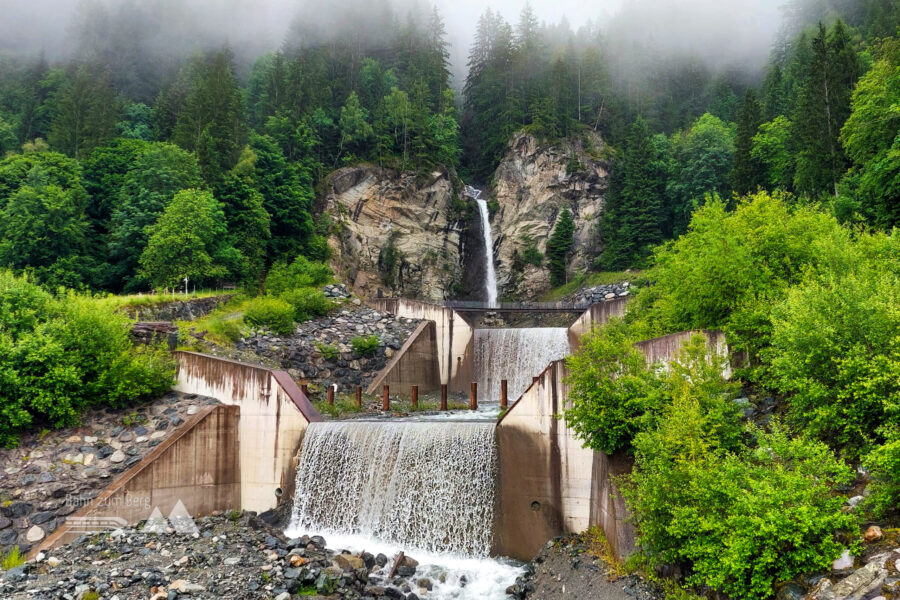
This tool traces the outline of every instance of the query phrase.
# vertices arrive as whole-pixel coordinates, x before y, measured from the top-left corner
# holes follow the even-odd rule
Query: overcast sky
[[[753,68],[765,60],[780,22],[780,6],[783,0],[532,0],[531,4],[539,19],[548,23],[557,23],[565,17],[575,29],[590,19],[600,23],[611,34],[655,45],[663,52],[699,54],[714,63],[737,62]],[[33,52],[43,49],[51,56],[61,56],[69,46],[70,37],[68,33],[76,7],[83,1],[102,2],[110,5],[155,3],[172,8],[173,13],[186,8],[200,15],[205,27],[234,44],[249,40],[260,46],[272,49],[278,47],[293,16],[304,1],[313,2],[314,7],[323,9],[341,0],[0,0],[0,51],[22,51]],[[514,24],[524,3],[520,0],[435,0],[446,21],[455,62],[464,61],[477,19],[488,5]],[[409,5],[410,0],[395,0],[397,4]]]

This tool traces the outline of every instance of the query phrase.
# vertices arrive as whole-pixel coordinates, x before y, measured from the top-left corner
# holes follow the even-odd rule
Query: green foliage
[[[148,280],[157,289],[175,288],[182,280],[208,282],[226,277],[241,261],[240,253],[232,247],[226,245],[226,224],[221,204],[208,192],[196,190],[184,190],[176,194],[159,219],[148,231],[150,237],[146,248],[140,258],[140,275]]]
[[[601,228],[604,247],[597,264],[601,269],[612,270],[633,266],[649,251],[649,247],[658,243],[663,239],[662,226],[664,219],[662,202],[666,179],[667,145],[663,137],[664,145],[655,142],[645,122],[639,117],[632,126],[626,139],[622,159],[615,163],[610,196],[602,217]]]
[[[377,351],[380,344],[380,341],[377,335],[372,334],[372,335],[354,337],[351,341],[351,345],[356,353],[362,356],[373,356]]]
[[[734,160],[730,176],[732,189],[739,195],[745,195],[755,191],[764,183],[763,172],[763,165],[752,155],[753,140],[757,133],[759,127],[762,123],[761,108],[754,92],[751,88],[746,93],[742,102],[738,119],[735,143]]]
[[[795,159],[790,145],[791,133],[791,122],[784,115],[779,115],[774,120],[761,124],[752,140],[751,158],[759,163],[763,169],[762,186],[768,189],[777,189],[790,190],[793,186]]]
[[[614,320],[584,337],[579,351],[566,360],[570,375],[568,382],[573,409],[566,411],[566,418],[578,437],[589,447],[609,454],[629,449],[634,436],[641,430],[648,412],[658,411],[663,402],[660,382],[646,364],[643,354],[633,346],[633,340],[624,321]]]
[[[94,148],[101,145],[115,134],[115,125],[119,118],[120,108],[115,92],[106,73],[90,65],[84,64],[74,68],[72,73],[68,75],[56,97],[55,116],[49,136],[49,143],[56,149],[72,157],[81,159],[89,155]]]
[[[315,344],[316,347],[324,359],[331,360],[336,359],[340,352],[337,346],[317,341]]]
[[[555,225],[554,230],[547,243],[547,256],[551,277],[551,283],[555,286],[562,285],[566,281],[568,257],[574,245],[574,238],[575,226],[571,211],[566,207],[561,212]]]
[[[265,327],[280,335],[288,335],[294,332],[294,307],[286,301],[277,298],[261,297],[249,301],[246,305],[244,315],[245,323],[259,327]]]
[[[8,571],[9,570],[24,565],[26,561],[26,555],[21,554],[18,546],[15,546],[5,554],[0,561],[0,570]]]
[[[892,512],[896,512],[900,506],[900,432],[896,428],[888,434],[888,441],[883,445],[876,448],[864,458],[864,463],[870,471],[872,479],[869,490],[871,493],[866,500],[867,506],[872,508],[876,516],[885,516]]]
[[[807,572],[826,571],[843,550],[835,531],[856,529],[856,517],[841,510],[845,499],[832,493],[832,484],[845,484],[852,478],[848,467],[836,459],[826,446],[799,438],[791,439],[783,429],[776,427],[771,434],[754,430],[756,445],[739,452],[729,452],[708,425],[708,417],[691,393],[677,398],[666,412],[658,429],[639,434],[635,440],[636,466],[623,489],[637,526],[642,551],[652,564],[680,565],[688,574],[686,583],[737,598],[772,598],[775,586]]]
[[[332,280],[333,273],[327,264],[314,262],[303,256],[298,256],[291,263],[281,262],[274,264],[266,277],[264,287],[267,294],[273,296],[279,296],[294,289],[321,286],[328,283]]]
[[[638,308],[630,318],[641,322],[641,335],[649,336],[700,328],[726,328],[733,351],[746,351],[753,365],[759,365],[759,351],[768,346],[771,329],[770,306],[784,298],[788,286],[801,281],[804,271],[839,255],[850,242],[849,232],[841,228],[835,219],[812,208],[800,206],[790,207],[785,194],[760,192],[739,203],[734,213],[728,213],[723,202],[714,199],[694,213],[688,232],[676,241],[660,247],[655,251],[654,265],[643,274],[654,284],[637,295]],[[753,378],[760,374],[747,373]]]
[[[894,227],[900,225],[900,213],[896,200],[900,194],[900,84],[900,40],[887,40],[881,48],[881,57],[867,74],[859,80],[852,97],[852,111],[841,132],[841,137],[848,156],[852,159],[854,166],[849,177],[857,203],[864,214],[873,222],[884,227]]]
[[[828,262],[789,290],[783,302],[773,308],[771,348],[766,354],[770,367],[769,384],[790,395],[790,420],[853,459],[883,440],[879,427],[900,425],[900,338],[896,333],[900,327],[900,253],[900,234],[864,236],[853,247],[828,249]]]
[[[279,298],[293,307],[294,312],[293,317],[296,322],[301,323],[316,317],[326,315],[335,305],[320,289],[312,287],[297,287],[288,290],[280,294]]]
[[[0,444],[15,446],[18,432],[30,427],[44,424],[59,427],[75,425],[83,409],[98,405],[120,407],[163,392],[172,385],[175,366],[163,348],[146,347],[135,349],[130,338],[127,317],[113,311],[112,307],[89,297],[68,293],[53,299],[26,279],[18,278],[7,272],[0,272],[0,320],[0,414]]]

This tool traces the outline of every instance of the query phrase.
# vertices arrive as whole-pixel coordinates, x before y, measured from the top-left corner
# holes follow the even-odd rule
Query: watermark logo
[[[182,535],[195,536],[199,535],[199,529],[183,502],[179,499],[166,518],[158,506],[154,506],[141,531],[148,533],[165,534],[173,532]],[[124,528],[130,524],[124,518],[113,516],[87,516],[81,517],[75,516],[67,518],[67,523],[73,532],[85,534],[94,534]],[[96,501],[92,499],[76,498],[71,499],[67,498],[67,504],[80,507],[89,506],[94,506],[98,508],[142,508],[150,511],[151,501],[149,497],[126,496]]]

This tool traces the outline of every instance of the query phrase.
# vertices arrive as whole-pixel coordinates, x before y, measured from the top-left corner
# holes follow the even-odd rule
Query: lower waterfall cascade
[[[474,363],[480,401],[489,402],[499,402],[501,380],[506,379],[508,383],[508,399],[510,403],[518,399],[531,385],[532,378],[539,375],[551,362],[565,358],[572,352],[567,328],[514,328],[512,329],[476,329],[474,336]]]
[[[296,479],[296,488],[290,529],[360,535],[433,553],[447,553],[469,557],[489,557],[492,543],[497,455],[493,423],[457,423],[344,421],[312,423],[305,434]]]

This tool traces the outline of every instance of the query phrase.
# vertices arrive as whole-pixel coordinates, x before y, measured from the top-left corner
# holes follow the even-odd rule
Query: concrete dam
[[[518,560],[529,561],[547,539],[600,526],[615,552],[623,556],[632,552],[635,539],[613,477],[631,469],[627,457],[606,455],[584,448],[560,416],[569,405],[564,357],[577,348],[583,335],[625,311],[625,298],[593,305],[574,317],[570,327],[488,329],[479,325],[477,311],[396,299],[376,300],[377,309],[424,321],[374,381],[370,390],[389,386],[393,394],[408,395],[413,384],[422,390],[450,389],[464,393],[476,382],[480,405],[488,410],[451,412],[400,419],[387,417],[325,422],[296,383],[284,372],[190,352],[178,352],[177,391],[217,398],[222,404],[197,413],[179,432],[114,481],[93,504],[73,516],[116,517],[133,524],[147,517],[130,508],[129,497],[148,497],[166,515],[180,500],[192,516],[236,508],[261,512],[287,503],[292,509],[287,535],[320,534],[334,547],[360,551],[411,552],[419,559],[421,572],[444,578],[430,598],[504,598],[503,590],[521,573]],[[670,360],[694,332],[687,332],[638,344],[651,362]],[[78,533],[63,523],[36,551],[72,540]],[[510,407],[498,420],[500,380],[506,380]],[[711,352],[725,352],[722,334],[705,331]]]

